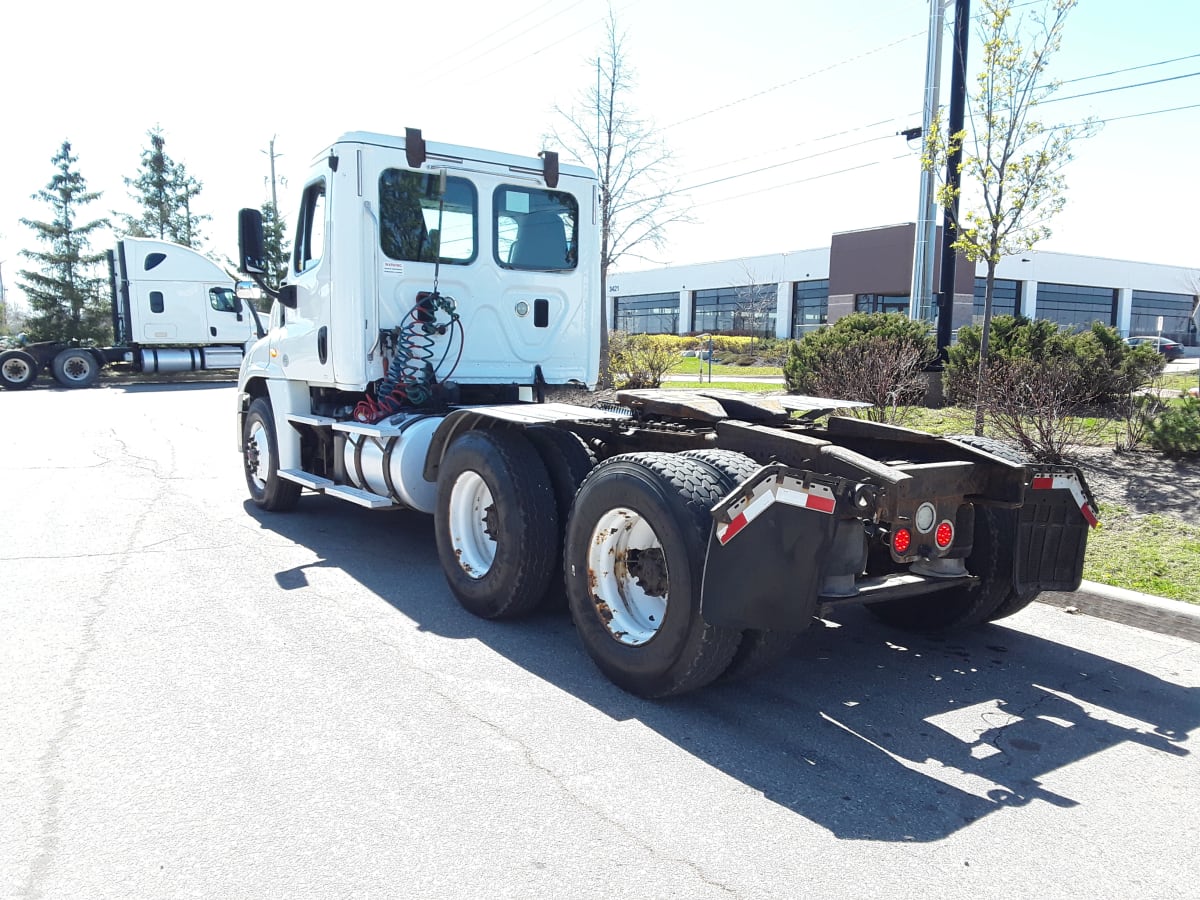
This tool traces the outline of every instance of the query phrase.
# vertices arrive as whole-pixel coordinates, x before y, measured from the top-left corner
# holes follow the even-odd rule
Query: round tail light
[[[892,546],[895,553],[900,556],[905,556],[911,547],[912,539],[911,532],[906,528],[901,528],[892,533]]]
[[[941,549],[946,549],[952,544],[954,537],[954,529],[952,524],[947,519],[938,525],[935,534],[935,539],[937,546]]]

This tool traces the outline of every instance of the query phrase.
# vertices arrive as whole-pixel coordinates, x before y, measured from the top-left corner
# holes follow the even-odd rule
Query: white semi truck
[[[877,616],[899,627],[938,631],[981,624],[1019,611],[1041,591],[1077,589],[1095,507],[1081,474],[1072,467],[1026,465],[989,447],[827,413],[853,404],[807,397],[760,397],[736,391],[625,391],[616,408],[597,408],[578,395],[597,384],[601,318],[596,178],[546,152],[534,158],[431,143],[411,129],[403,137],[347,133],[317,155],[303,188],[289,281],[276,295],[269,333],[249,349],[238,377],[237,437],[250,496],[264,511],[292,510],[307,489],[375,510],[407,508],[431,515],[440,562],[452,592],[466,609],[484,618],[519,617],[564,591],[585,649],[606,677],[635,694],[659,698],[764,669],[824,610],[839,603],[866,603]],[[241,270],[257,278],[263,274],[261,216],[243,209],[240,222]]]
[[[79,346],[62,342],[28,343],[0,354],[0,385],[11,390],[27,389],[47,367],[60,385],[71,388],[91,386],[105,365],[120,366],[137,373],[173,373],[211,369],[238,370],[247,344],[262,333],[253,307],[238,298],[235,283],[220,266],[196,250],[157,239],[124,238],[108,254],[114,347]]]

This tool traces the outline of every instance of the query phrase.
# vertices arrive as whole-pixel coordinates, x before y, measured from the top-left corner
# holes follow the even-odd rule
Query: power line
[[[730,108],[796,84],[800,82],[891,48],[921,35],[923,30],[898,39],[887,44],[841,60],[821,68],[813,70],[788,81],[777,84],[757,92],[664,126],[663,130],[668,130]]]
[[[1192,54],[1190,55],[1113,70],[1106,72],[1082,76],[1061,81],[1058,84],[1063,85],[1072,83],[1145,69],[1197,58],[1200,54]]]
[[[1039,105],[1045,105],[1051,103],[1088,97],[1096,95],[1158,84],[1193,77],[1200,75],[1200,71],[1134,84],[1118,86],[1064,97],[1054,97],[1050,99],[1039,101]]]

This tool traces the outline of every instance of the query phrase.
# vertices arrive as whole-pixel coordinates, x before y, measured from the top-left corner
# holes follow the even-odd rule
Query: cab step
[[[340,485],[327,478],[296,469],[281,469],[277,471],[280,477],[316,491],[324,493],[370,509],[387,509],[399,506],[388,497],[347,485]]]

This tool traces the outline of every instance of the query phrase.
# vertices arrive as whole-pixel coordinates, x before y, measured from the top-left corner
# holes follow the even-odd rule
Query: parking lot
[[[951,639],[919,638],[884,629],[859,609],[809,632],[786,663],[757,681],[714,687],[676,701],[654,704],[624,694],[592,669],[563,610],[512,623],[484,622],[461,611],[442,582],[428,518],[414,513],[373,513],[323,497],[306,497],[294,514],[264,515],[248,504],[235,442],[231,383],[127,384],[71,392],[49,387],[0,395],[0,458],[8,525],[0,559],[0,894],[18,897],[883,897],[1194,897],[1197,810],[1200,806],[1200,645],[1036,604],[1009,621]]]

